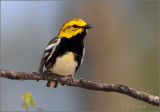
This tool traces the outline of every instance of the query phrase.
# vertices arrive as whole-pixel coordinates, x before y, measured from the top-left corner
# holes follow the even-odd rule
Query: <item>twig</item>
[[[67,80],[69,79],[66,77],[55,74],[50,73],[46,72],[41,73],[35,72],[16,72],[8,70],[1,69],[1,77],[14,80],[57,80],[59,83],[64,84],[70,86],[79,87],[91,90],[99,91],[112,92],[116,92],[120,93],[125,94],[134,98],[148,103],[157,106],[159,106],[160,101],[159,96],[156,96],[152,95],[142,92],[136,90],[130,87],[124,85],[116,84],[110,84],[95,82],[89,81],[82,79],[78,79],[74,78],[72,82]]]
[[[34,107],[36,110],[40,112],[44,112],[45,111],[36,105]]]

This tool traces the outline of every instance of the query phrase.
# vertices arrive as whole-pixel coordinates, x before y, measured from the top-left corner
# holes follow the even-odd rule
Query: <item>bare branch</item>
[[[130,87],[124,85],[116,84],[110,84],[95,82],[89,81],[82,79],[78,79],[74,78],[72,83],[70,80],[69,82],[67,77],[61,76],[59,75],[46,72],[41,73],[35,72],[16,72],[8,70],[1,69],[1,77],[14,80],[57,80],[59,83],[64,84],[70,86],[79,87],[91,90],[100,91],[112,92],[116,92],[120,93],[125,94],[134,98],[148,103],[157,106],[159,106],[160,101],[159,96],[156,96],[152,95],[142,92],[136,90]]]

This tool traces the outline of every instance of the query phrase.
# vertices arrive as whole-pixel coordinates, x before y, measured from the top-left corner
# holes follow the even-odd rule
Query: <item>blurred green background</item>
[[[159,96],[159,77],[158,36],[158,1],[148,2],[141,1],[143,2],[112,1],[53,1],[1,1],[1,68],[11,70],[22,72],[34,72],[38,70],[39,65],[43,51],[50,40],[57,35],[63,23],[72,18],[80,18],[93,26],[93,28],[89,29],[87,37],[85,38],[86,54],[82,66],[75,75],[76,78],[83,78],[88,80],[100,82],[123,84],[144,92]],[[0,111],[27,111],[24,109],[20,108],[22,101],[20,97],[22,93],[29,91],[31,92],[37,105],[46,111],[66,111],[64,110],[73,111],[78,110],[82,111],[86,110],[91,111],[145,111],[158,111],[159,108],[148,104],[138,100],[136,100],[128,96],[117,93],[103,92],[92,91],[79,88],[63,86],[59,85],[57,89],[50,88],[46,88],[47,81],[18,81],[1,78],[1,106]],[[32,111],[35,109],[31,108],[29,109]]]

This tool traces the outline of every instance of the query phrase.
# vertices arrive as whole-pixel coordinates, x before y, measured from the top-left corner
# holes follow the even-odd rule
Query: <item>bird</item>
[[[91,25],[88,24],[83,20],[79,18],[73,18],[64,23],[59,32],[57,36],[50,41],[45,49],[40,63],[38,72],[41,73],[43,72],[43,68],[45,65],[45,67],[49,72],[53,73],[67,77],[71,77],[71,79],[75,78],[73,76],[78,69],[82,63],[84,57],[85,51],[84,42],[83,42],[85,37],[88,32],[88,30],[86,29],[92,28]],[[58,83],[55,79],[54,81],[48,81],[46,85],[46,87],[50,87],[57,88]]]

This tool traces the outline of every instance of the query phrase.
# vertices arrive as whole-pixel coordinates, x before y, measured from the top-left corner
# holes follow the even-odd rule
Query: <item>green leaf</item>
[[[27,102],[23,102],[21,105],[22,109],[24,107],[26,107],[27,112],[29,108],[29,106],[25,103]]]
[[[23,94],[22,93],[21,97],[24,101],[21,105],[22,109],[24,107],[26,107],[27,111],[29,109],[29,105],[32,105],[30,106],[35,107],[35,105],[33,97],[31,93],[29,92],[27,92]]]

